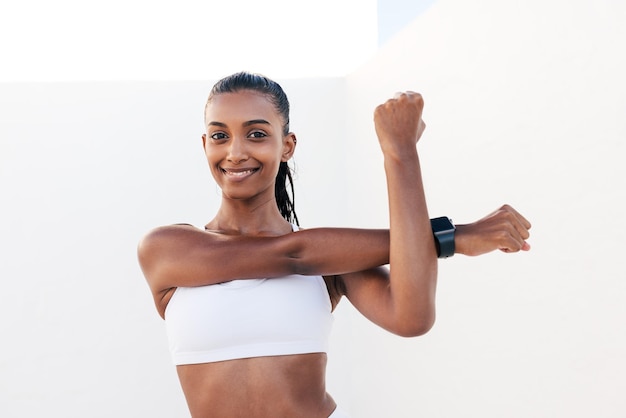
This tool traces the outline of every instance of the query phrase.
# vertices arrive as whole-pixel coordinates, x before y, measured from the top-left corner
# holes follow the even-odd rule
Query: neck
[[[206,225],[206,229],[222,233],[236,235],[268,236],[281,235],[291,232],[292,229],[290,223],[283,218],[278,209],[275,199],[271,199],[267,201],[254,204],[223,198],[222,203],[215,217]]]

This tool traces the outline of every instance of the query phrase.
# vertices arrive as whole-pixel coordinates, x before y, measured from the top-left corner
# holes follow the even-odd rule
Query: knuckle
[[[496,234],[496,238],[499,242],[503,243],[507,243],[510,242],[511,236],[511,235],[506,229],[502,229]]]
[[[508,211],[504,211],[500,213],[502,213],[502,217],[510,224],[514,222],[516,219],[515,215],[512,212]]]

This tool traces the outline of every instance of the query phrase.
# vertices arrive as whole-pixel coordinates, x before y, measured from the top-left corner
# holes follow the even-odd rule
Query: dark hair
[[[289,115],[290,107],[288,99],[285,93],[280,85],[274,81],[262,75],[245,72],[239,72],[219,80],[213,87],[209,95],[207,102],[207,107],[214,96],[225,93],[232,93],[247,90],[255,91],[262,94],[268,98],[275,107],[277,112],[281,115],[283,122],[282,130],[284,135],[289,134]],[[295,211],[295,201],[293,180],[291,169],[286,162],[281,162],[279,168],[275,183],[275,196],[280,213],[288,222],[295,222],[299,227],[299,221]],[[291,192],[291,197],[287,189],[287,181]]]

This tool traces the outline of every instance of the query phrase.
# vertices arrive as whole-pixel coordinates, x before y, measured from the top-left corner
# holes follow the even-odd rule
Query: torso
[[[307,354],[241,359],[210,363],[177,366],[178,375],[191,413],[194,418],[214,417],[243,418],[267,417],[286,418],[298,417],[327,418],[335,408],[335,402],[326,392],[325,383],[326,353]]]
[[[244,417],[248,418],[261,417],[328,417],[337,405],[325,390],[326,353],[299,354],[233,359],[195,364],[177,365],[177,371],[184,394],[193,417]],[[326,290],[331,298],[330,310],[334,308],[340,296],[336,294],[335,278],[325,278]],[[173,288],[164,295],[162,302],[163,312],[177,289]]]

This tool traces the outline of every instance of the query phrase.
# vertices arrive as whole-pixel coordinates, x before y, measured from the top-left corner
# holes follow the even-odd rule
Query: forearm
[[[418,154],[414,151],[404,154],[401,161],[386,155],[385,166],[388,186],[390,217],[390,297],[399,322],[406,322],[408,327],[429,329],[434,321],[434,309],[437,273],[437,257],[424,192]],[[423,333],[419,330],[412,333]]]
[[[374,269],[341,276],[344,293],[355,307],[369,319],[390,332],[407,337],[421,335],[428,331],[434,323],[437,262],[435,246],[428,216],[417,153],[414,149],[410,155],[405,152],[398,153],[402,158],[394,158],[392,153],[385,153],[385,169],[388,187],[390,218],[390,269]]]

